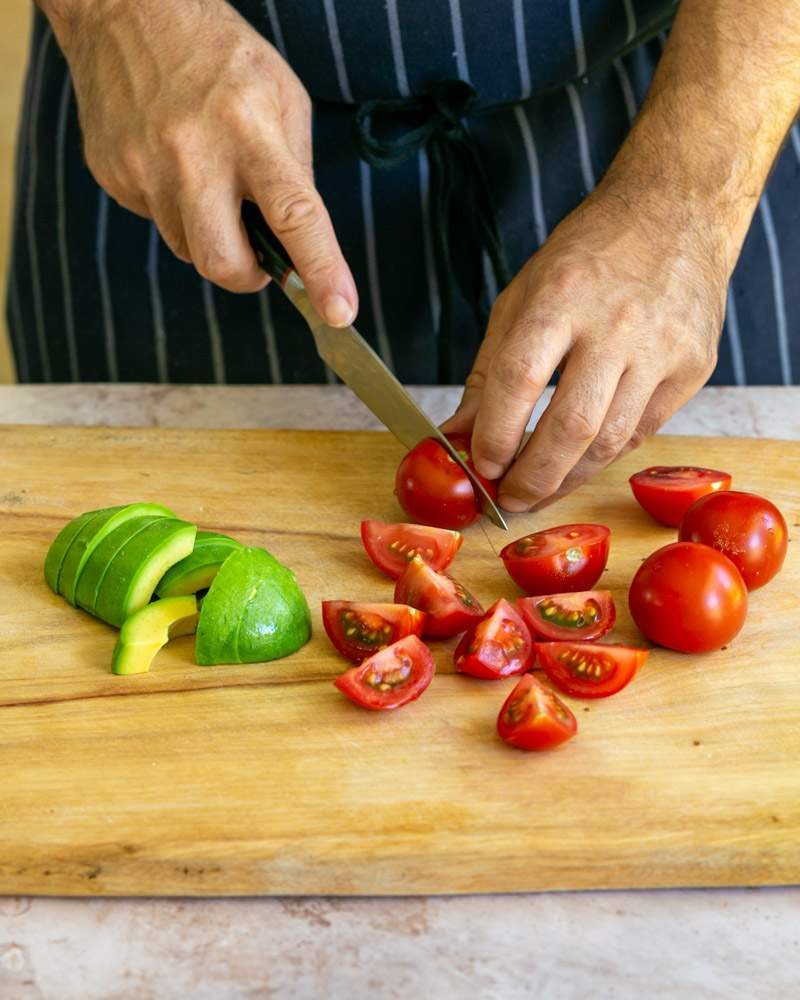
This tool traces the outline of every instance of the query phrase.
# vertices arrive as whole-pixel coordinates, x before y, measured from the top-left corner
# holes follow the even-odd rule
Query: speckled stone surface
[[[0,1000],[98,1000],[132,998],[235,1000],[250,998],[458,998],[572,1000],[663,998],[785,1000],[800,995],[800,888],[781,889],[602,892],[473,897],[388,899],[94,900],[0,897]],[[341,387],[0,386],[0,422],[243,427],[357,428],[375,426],[359,402]],[[670,433],[800,438],[800,388],[705,389],[664,428]],[[425,388],[413,391],[435,422],[448,417],[458,398],[458,389]]]

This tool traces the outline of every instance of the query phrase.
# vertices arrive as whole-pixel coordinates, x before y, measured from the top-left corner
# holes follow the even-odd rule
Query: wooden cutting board
[[[49,894],[406,894],[589,888],[774,884],[800,882],[800,544],[793,543],[782,575],[753,596],[745,630],[724,652],[698,657],[656,650],[635,683],[612,700],[573,704],[581,729],[576,739],[551,754],[527,754],[507,748],[495,736],[495,716],[514,681],[482,682],[452,674],[452,642],[436,647],[438,674],[424,698],[398,713],[366,713],[347,702],[330,683],[345,664],[332,652],[319,620],[321,598],[391,600],[392,584],[368,563],[357,534],[361,517],[400,519],[391,486],[401,448],[387,434],[3,427],[0,434],[0,892]],[[46,546],[66,520],[84,510],[136,500],[160,500],[188,519],[269,549],[294,568],[313,608],[315,637],[303,651],[274,664],[205,668],[192,665],[192,639],[178,640],[160,654],[149,675],[121,679],[108,672],[116,632],[53,596],[42,580]],[[660,437],[549,511],[513,519],[511,538],[554,523],[604,521],[614,531],[606,584],[620,609],[616,639],[638,640],[626,609],[626,587],[641,559],[674,535],[650,521],[628,494],[627,475],[648,464],[701,464],[728,469],[739,488],[761,490],[781,506],[796,537],[800,519],[800,443]],[[484,523],[470,529],[454,571],[485,603],[518,594],[497,557],[504,533]]]

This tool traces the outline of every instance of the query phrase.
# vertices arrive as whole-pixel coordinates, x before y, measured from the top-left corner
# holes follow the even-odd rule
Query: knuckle
[[[248,91],[232,94],[220,104],[219,116],[222,123],[235,132],[250,137],[260,123],[256,111],[255,103]]]
[[[619,455],[629,442],[631,434],[626,426],[609,426],[597,436],[588,452],[588,456],[592,460],[605,465],[610,463]]]
[[[585,272],[584,267],[572,261],[565,261],[555,266],[550,274],[548,282],[551,291],[562,298],[569,299],[576,297],[583,283]]]
[[[507,352],[502,352],[494,356],[490,365],[490,376],[501,388],[511,395],[529,400],[533,396],[539,394],[544,387],[544,380],[542,374],[542,368],[535,356],[528,354],[518,354]]]
[[[580,443],[590,441],[594,438],[599,429],[597,418],[586,410],[577,408],[563,408],[553,415],[555,437],[563,441]]]
[[[318,197],[313,191],[301,185],[288,185],[271,191],[272,223],[278,234],[290,235],[307,229],[317,218],[319,210],[319,202]]]
[[[473,390],[482,390],[486,383],[486,378],[483,372],[473,370],[467,377],[465,381],[465,388]]]
[[[202,276],[216,284],[225,285],[235,285],[239,276],[239,270],[234,259],[225,253],[210,245],[194,256],[195,267]]]

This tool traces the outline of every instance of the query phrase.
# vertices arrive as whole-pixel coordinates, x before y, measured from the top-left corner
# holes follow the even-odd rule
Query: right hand
[[[243,198],[255,201],[291,257],[317,310],[334,326],[347,326],[356,315],[358,300],[353,278],[340,250],[331,221],[312,178],[311,102],[302,84],[276,50],[224,0],[195,1],[139,0],[135,3],[77,0],[67,17],[58,18],[68,4],[56,3],[48,13],[70,66],[76,94],[87,163],[96,180],[119,204],[154,222],[171,250],[209,280],[236,293],[261,290],[268,280],[257,263],[239,216]]]

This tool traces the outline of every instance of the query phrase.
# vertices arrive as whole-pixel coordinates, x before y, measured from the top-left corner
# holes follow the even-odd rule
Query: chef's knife
[[[421,409],[376,353],[353,327],[335,328],[326,324],[311,304],[302,281],[297,273],[274,247],[267,225],[256,205],[247,201],[243,203],[242,216],[251,243],[261,266],[278,284],[287,297],[303,316],[312,332],[319,356],[389,430],[409,449],[425,438],[434,437],[468,476],[479,498],[482,510],[495,525],[507,531],[505,519],[483,485],[458,452]]]

